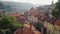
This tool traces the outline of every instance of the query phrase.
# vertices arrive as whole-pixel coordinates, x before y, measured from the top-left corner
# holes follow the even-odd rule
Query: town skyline
[[[47,5],[51,4],[52,1],[55,3],[59,0],[48,0],[50,1],[46,0],[0,0],[1,1],[13,2],[18,2],[27,3],[31,3],[35,5]]]

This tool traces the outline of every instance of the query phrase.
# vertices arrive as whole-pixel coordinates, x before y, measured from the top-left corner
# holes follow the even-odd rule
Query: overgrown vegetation
[[[13,17],[11,16],[7,16],[0,14],[0,34],[13,34],[14,30],[18,28],[18,26],[19,28],[21,24]]]

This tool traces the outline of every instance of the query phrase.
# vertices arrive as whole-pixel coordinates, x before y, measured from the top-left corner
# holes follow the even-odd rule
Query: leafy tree
[[[15,17],[10,16],[0,15],[0,19],[1,17],[0,22],[0,29],[4,30],[1,32],[7,31],[5,30],[9,29],[7,33],[11,33],[10,32],[12,33],[16,28],[17,30],[18,26],[19,28],[21,24],[17,21]]]
[[[11,24],[14,28],[18,28],[16,27],[20,26],[20,24],[14,17],[10,16],[6,16],[6,18],[8,21],[7,22]]]
[[[55,6],[52,10],[52,15],[56,17],[60,17],[60,0],[58,0],[58,1]]]

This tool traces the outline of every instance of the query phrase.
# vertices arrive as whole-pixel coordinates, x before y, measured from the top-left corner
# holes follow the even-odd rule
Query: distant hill
[[[28,10],[33,7],[35,7],[37,6],[30,3],[26,3],[16,2],[2,2],[4,1],[0,2],[0,5],[3,4],[4,6],[5,7],[2,6],[0,6],[0,10],[1,8],[2,7],[3,7],[4,10],[9,11],[15,11],[24,10]]]

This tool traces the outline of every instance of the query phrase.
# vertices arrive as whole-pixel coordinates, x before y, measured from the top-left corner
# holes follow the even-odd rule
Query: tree
[[[13,33],[16,28],[17,30],[18,26],[19,28],[21,24],[17,21],[15,17],[10,16],[0,15],[0,19],[1,17],[0,22],[0,29],[5,30],[3,32],[7,30],[8,28],[8,33],[12,32]]]
[[[60,0],[58,0],[58,1],[55,6],[52,10],[52,15],[56,17],[56,18],[59,17],[60,17]]]

